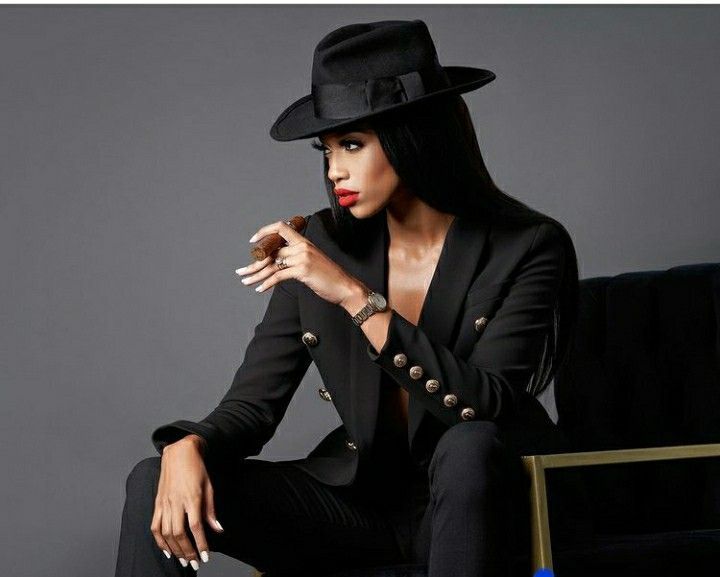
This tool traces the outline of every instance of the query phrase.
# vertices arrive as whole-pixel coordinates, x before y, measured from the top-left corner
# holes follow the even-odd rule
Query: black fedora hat
[[[439,64],[435,46],[425,23],[420,19],[408,21],[392,20],[347,25],[330,32],[320,40],[314,51],[312,70],[311,93],[294,102],[281,113],[270,129],[270,136],[277,141],[287,141],[311,137],[371,116],[441,95],[469,92],[490,82],[497,76],[489,70],[464,66],[443,66]]]

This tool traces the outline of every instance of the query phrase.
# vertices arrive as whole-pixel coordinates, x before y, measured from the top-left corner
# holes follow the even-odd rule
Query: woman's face
[[[327,132],[322,134],[311,144],[314,148],[321,150],[328,160],[328,178],[333,182],[335,192],[352,191],[357,194],[337,196],[339,204],[349,210],[357,218],[367,218],[377,213],[387,205],[395,194],[403,188],[399,178],[386,156],[376,133],[371,128],[359,128],[351,131]]]

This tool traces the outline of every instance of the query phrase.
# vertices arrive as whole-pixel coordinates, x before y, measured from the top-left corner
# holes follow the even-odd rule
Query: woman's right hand
[[[221,533],[223,529],[215,517],[213,488],[203,460],[204,438],[192,434],[166,446],[163,450],[161,461],[161,470],[151,527],[156,543],[170,559],[170,552],[176,555],[185,568],[189,562],[196,571],[199,566],[198,557],[207,563],[209,550],[204,530],[203,519],[217,532]],[[186,515],[187,525],[192,533],[197,548],[196,552],[186,532]]]

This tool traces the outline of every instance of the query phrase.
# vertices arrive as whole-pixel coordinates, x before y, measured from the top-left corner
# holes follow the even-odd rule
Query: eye
[[[350,139],[342,139],[339,143],[341,147],[351,146],[355,146],[358,148],[347,150],[351,152],[358,150],[362,147],[362,143],[358,141]],[[329,151],[321,142],[315,140],[310,143],[312,148],[323,152],[326,157]]]
[[[320,142],[316,141],[311,141],[310,145],[311,145],[312,148],[321,151],[325,151],[325,148]]]
[[[358,150],[362,147],[361,143],[355,140],[349,139],[345,139],[340,141],[340,145],[343,146],[355,146],[358,148],[352,149],[350,151],[354,150]]]

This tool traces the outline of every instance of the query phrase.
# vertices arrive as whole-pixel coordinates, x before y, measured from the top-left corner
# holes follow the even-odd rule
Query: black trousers
[[[291,463],[251,459],[207,468],[214,488],[216,513],[225,530],[218,535],[206,523],[206,533],[211,551],[221,552],[272,575],[317,575],[346,568],[400,564],[427,564],[429,577],[507,577],[520,574],[529,575],[529,565],[513,566],[520,559],[527,559],[530,541],[528,492],[529,484],[518,455],[509,450],[496,423],[480,420],[457,423],[441,436],[426,470],[387,465],[387,470],[377,469],[377,474],[349,487],[328,487]],[[174,555],[168,560],[155,543],[150,530],[162,459],[157,455],[138,462],[128,475],[115,577],[184,576],[196,573],[189,565],[184,569]]]

